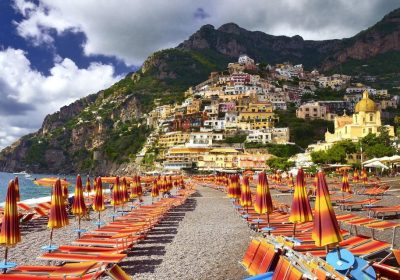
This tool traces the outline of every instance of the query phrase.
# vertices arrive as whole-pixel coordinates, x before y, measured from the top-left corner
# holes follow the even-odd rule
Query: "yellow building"
[[[370,99],[368,95],[368,91],[364,91],[362,99],[356,104],[355,109],[355,113],[351,116],[344,115],[334,118],[334,133],[330,133],[328,130],[325,134],[325,141],[328,143],[332,143],[343,140],[351,140],[356,141],[360,138],[364,137],[370,133],[375,134],[379,134],[379,130],[382,126],[381,119],[381,113],[378,108],[374,101]],[[394,130],[393,126],[389,126],[385,126],[388,130],[390,136],[394,137]]]
[[[249,105],[241,111],[239,113],[239,121],[243,121],[247,122],[254,121],[258,121],[272,119],[274,116],[272,103],[268,102],[259,102],[255,103],[249,103]]]
[[[211,149],[208,147],[194,147],[176,146],[178,147],[173,147],[168,150],[167,154],[163,163],[165,169],[174,170],[179,170],[183,168],[190,168],[197,164],[198,162],[203,160],[204,155],[208,153]]]
[[[167,148],[172,147],[177,145],[181,145],[186,143],[189,142],[189,133],[187,133],[179,131],[174,131],[176,132],[169,132],[164,134],[160,136],[158,143],[159,148]]]
[[[198,113],[200,110],[202,101],[200,99],[196,99],[192,101],[187,107],[187,114],[191,114]]]
[[[236,169],[238,162],[237,158],[239,151],[229,147],[222,147],[220,148],[216,148],[209,151],[209,153],[203,155],[203,159],[198,161],[197,165],[199,169],[208,170]]]

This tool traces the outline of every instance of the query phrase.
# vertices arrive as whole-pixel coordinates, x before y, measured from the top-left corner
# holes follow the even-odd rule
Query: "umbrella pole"
[[[101,212],[99,211],[98,211],[98,229],[100,229],[100,221],[101,217],[100,219]]]
[[[53,233],[53,229],[54,231],[53,227],[51,230],[50,237],[49,247],[50,249],[52,245]]]
[[[4,262],[4,266],[5,265],[7,264],[8,250],[8,246],[5,246]],[[6,273],[7,269],[5,267],[3,270],[3,274]]]
[[[113,211],[114,215],[112,217],[113,222],[115,218],[115,216],[116,208],[114,203],[113,207]]]
[[[79,214],[78,219],[78,238],[80,238],[81,232],[80,234],[81,224],[81,218]]]
[[[297,223],[295,222],[294,221],[293,230],[293,239],[295,237],[296,227]]]
[[[341,260],[341,256],[340,249],[339,245],[336,246],[338,257],[338,259]]]

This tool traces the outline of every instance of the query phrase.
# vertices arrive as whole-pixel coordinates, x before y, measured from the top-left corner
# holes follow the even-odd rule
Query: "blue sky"
[[[249,30],[257,30],[276,35],[300,35],[304,38],[316,40],[349,37],[374,24],[390,11],[400,6],[398,0],[253,0],[249,1],[229,0],[148,0],[144,1],[136,0],[2,0],[0,4],[0,150],[24,135],[39,129],[45,116],[82,97],[108,87],[128,73],[137,69],[149,55],[155,51],[176,46],[205,24],[212,24],[217,27],[228,22],[233,22]]]

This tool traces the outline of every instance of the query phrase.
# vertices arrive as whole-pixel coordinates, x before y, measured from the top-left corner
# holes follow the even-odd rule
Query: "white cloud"
[[[39,128],[46,114],[53,113],[63,106],[69,104],[82,97],[108,87],[120,79],[121,77],[114,76],[114,70],[113,66],[96,63],[91,64],[87,69],[79,69],[72,60],[65,58],[56,63],[50,70],[50,74],[46,76],[39,72],[32,69],[29,61],[22,50],[9,48],[0,52],[0,149],[10,144],[21,136],[34,131]]]
[[[252,30],[257,30],[276,35],[286,35],[290,36],[298,34],[307,39],[326,39],[339,38],[351,36],[380,20],[384,14],[399,6],[398,0],[271,0],[267,1],[263,0],[242,1],[236,0],[151,0],[141,1],[121,0],[117,1],[101,0],[40,0],[38,5],[33,4],[27,0],[14,0],[16,9],[24,16],[23,20],[17,24],[18,33],[25,38],[29,38],[36,44],[52,42],[53,38],[50,31],[56,31],[59,35],[67,31],[82,32],[86,35],[87,39],[84,45],[85,54],[90,55],[99,54],[117,57],[129,65],[140,65],[147,56],[156,50],[175,46],[184,40],[202,25],[208,23],[218,26],[228,22],[234,22],[245,28]],[[201,17],[196,14],[200,9],[205,16]]]

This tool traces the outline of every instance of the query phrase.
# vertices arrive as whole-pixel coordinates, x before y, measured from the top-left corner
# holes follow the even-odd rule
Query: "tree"
[[[317,164],[340,163],[346,163],[346,160],[347,154],[351,154],[356,152],[357,148],[356,144],[349,140],[345,140],[336,143],[329,149],[326,151],[320,151],[312,152],[311,155],[312,161]]]
[[[272,158],[268,160],[267,161],[268,166],[272,169],[288,170],[290,167],[294,166],[294,163],[289,161],[288,160],[287,158],[277,157],[276,158]]]

